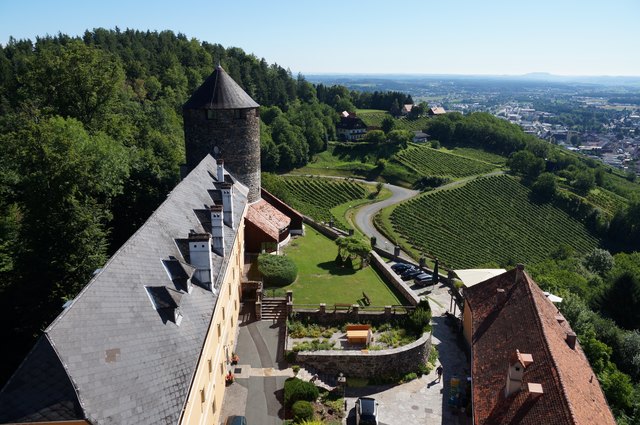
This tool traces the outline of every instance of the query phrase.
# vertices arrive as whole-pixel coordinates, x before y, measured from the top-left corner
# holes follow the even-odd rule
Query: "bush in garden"
[[[311,383],[302,380],[298,378],[290,378],[285,381],[284,390],[284,397],[285,405],[290,406],[296,402],[301,400],[306,401],[314,401],[318,398],[319,392],[317,387]]]
[[[297,422],[305,420],[309,420],[313,419],[314,413],[313,405],[307,401],[299,400],[301,401],[297,401],[293,404],[292,411],[294,416],[294,420]]]
[[[298,271],[294,262],[289,257],[267,254],[260,254],[258,258],[258,269],[263,276],[265,284],[277,286],[284,286],[294,282],[296,280]]]

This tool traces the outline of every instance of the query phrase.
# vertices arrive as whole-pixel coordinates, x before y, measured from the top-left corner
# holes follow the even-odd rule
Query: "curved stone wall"
[[[348,377],[369,378],[375,376],[404,375],[411,372],[415,372],[418,366],[427,362],[431,348],[431,332],[424,334],[420,339],[408,345],[399,348],[375,351],[345,351],[331,350],[298,352],[297,357],[298,363],[310,366],[323,373],[334,375],[341,373]]]

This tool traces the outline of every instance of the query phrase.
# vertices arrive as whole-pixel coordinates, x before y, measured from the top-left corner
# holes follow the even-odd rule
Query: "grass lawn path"
[[[362,291],[366,292],[374,306],[408,304],[407,301],[401,301],[402,297],[393,290],[385,283],[372,266],[357,270],[336,267],[334,261],[337,254],[337,247],[333,241],[322,235],[314,229],[307,226],[305,236],[295,239],[285,250],[285,254],[295,262],[298,268],[298,277],[296,282],[282,289],[293,291],[294,304],[313,304],[326,303],[329,310],[336,303],[344,303],[357,304],[363,297]]]

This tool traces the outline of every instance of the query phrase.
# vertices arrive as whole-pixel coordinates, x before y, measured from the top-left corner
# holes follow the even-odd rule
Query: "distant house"
[[[405,116],[409,114],[412,110],[414,106],[413,104],[404,104],[400,112],[402,116]]]
[[[368,130],[366,124],[361,119],[357,117],[355,112],[349,113],[345,111],[341,113],[340,120],[336,126],[336,132],[339,140],[344,141],[356,141],[362,139]]]
[[[413,140],[414,143],[426,143],[428,140],[428,134],[421,131],[414,131],[414,135]]]
[[[442,115],[446,114],[446,112],[444,108],[442,107],[433,107],[429,109],[428,114],[430,116]]]
[[[571,327],[548,297],[528,275],[521,265],[516,268],[464,289],[465,303],[463,321],[465,338],[471,347],[472,412],[474,425],[502,424],[552,424],[557,425],[616,424],[599,383]]]

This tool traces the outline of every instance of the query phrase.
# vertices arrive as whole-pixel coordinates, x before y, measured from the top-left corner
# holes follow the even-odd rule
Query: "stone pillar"
[[[392,307],[390,305],[386,305],[385,307],[384,305],[384,311],[385,317],[389,318],[392,314]]]
[[[255,311],[257,321],[262,319],[262,303],[260,299],[257,299],[255,303]]]
[[[352,311],[355,317],[357,318],[359,314],[359,304],[353,304],[352,307]]]
[[[287,290],[286,295],[287,304],[288,303],[292,303],[293,301],[293,295],[292,290]]]
[[[319,307],[319,311],[320,315],[325,315],[326,313],[326,303],[320,303]]]
[[[394,255],[396,258],[399,257],[400,253],[400,248],[399,246],[395,246],[394,249]]]

